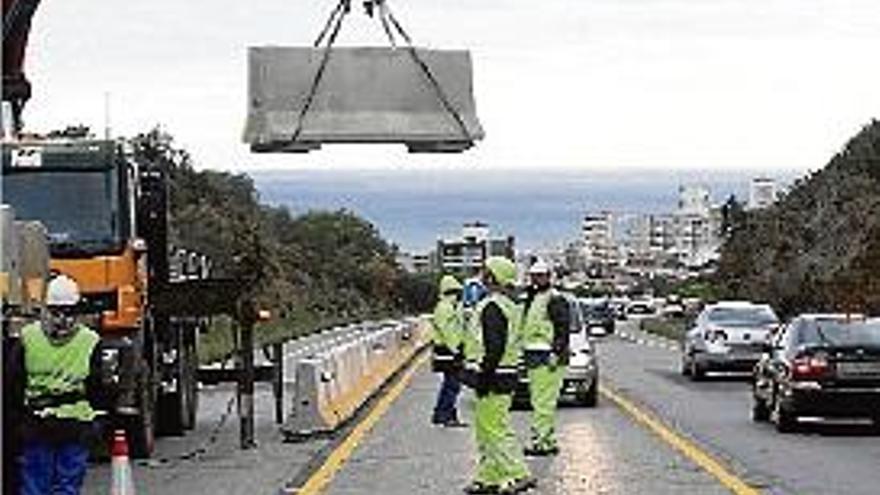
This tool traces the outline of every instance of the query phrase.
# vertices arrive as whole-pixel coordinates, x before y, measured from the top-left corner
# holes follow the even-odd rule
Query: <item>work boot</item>
[[[541,447],[532,445],[524,449],[523,453],[527,456],[537,457],[552,456],[559,454],[559,448],[556,446],[548,447]]]
[[[478,481],[474,481],[469,485],[464,488],[464,492],[469,495],[496,495],[500,493],[498,486],[485,484]]]
[[[526,476],[515,481],[513,485],[515,489],[515,493],[523,493],[529,491],[537,486],[537,479],[532,476]]]
[[[465,428],[469,426],[469,423],[464,422],[457,418],[453,418],[441,424],[445,427],[452,428]]]

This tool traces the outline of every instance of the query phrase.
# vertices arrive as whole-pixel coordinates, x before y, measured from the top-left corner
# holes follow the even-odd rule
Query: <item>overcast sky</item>
[[[99,131],[104,125],[104,95],[109,92],[113,133],[128,135],[162,123],[195,157],[199,166],[226,169],[457,166],[609,169],[817,169],[869,119],[880,115],[880,0],[391,0],[391,5],[418,43],[433,48],[467,48],[473,51],[477,113],[487,133],[486,140],[464,155],[408,156],[402,146],[336,146],[305,156],[253,156],[240,140],[246,112],[246,48],[250,45],[310,45],[336,0],[157,0],[153,1],[83,0],[45,0],[35,17],[27,67],[35,91],[25,115],[29,128],[39,131],[81,121]],[[381,28],[358,11],[349,18],[339,41],[344,44],[384,44]]]

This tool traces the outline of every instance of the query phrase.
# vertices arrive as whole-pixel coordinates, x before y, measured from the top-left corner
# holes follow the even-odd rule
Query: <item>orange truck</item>
[[[132,451],[140,457],[151,454],[156,433],[179,434],[194,426],[197,403],[197,339],[207,319],[195,317],[174,317],[154,304],[158,291],[168,291],[176,278],[206,278],[208,266],[204,258],[171,250],[168,243],[167,194],[166,170],[139,159],[126,143],[91,139],[85,136],[57,136],[45,139],[18,138],[2,142],[3,202],[12,207],[18,220],[38,221],[46,227],[51,269],[71,276],[80,284],[84,314],[91,315],[104,343],[104,368],[108,379],[118,385],[119,397],[110,417],[128,430]]]

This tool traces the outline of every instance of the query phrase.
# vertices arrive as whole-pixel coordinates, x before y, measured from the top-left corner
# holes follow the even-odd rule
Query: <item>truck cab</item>
[[[4,201],[14,207],[19,218],[40,221],[47,227],[51,269],[69,275],[80,284],[86,313],[99,315],[99,332],[104,333],[124,333],[139,330],[142,324],[147,275],[144,257],[144,242],[135,236],[135,205],[137,176],[135,164],[125,159],[118,144],[111,141],[68,139],[24,140],[5,143],[2,152],[4,191]]]

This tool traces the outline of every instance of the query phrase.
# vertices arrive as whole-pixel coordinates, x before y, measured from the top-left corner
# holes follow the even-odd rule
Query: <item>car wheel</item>
[[[767,404],[764,400],[757,397],[758,396],[753,396],[752,416],[752,420],[756,422],[764,422],[769,420],[771,411]]]
[[[586,391],[578,392],[577,397],[577,402],[584,407],[596,407],[598,400],[598,389],[596,381],[594,380],[590,387]]]
[[[702,381],[705,377],[706,371],[703,367],[699,365],[695,359],[690,360],[690,377],[692,381]]]
[[[871,418],[872,423],[872,427],[873,433],[878,434],[880,434],[880,416],[875,416]]]
[[[691,366],[687,359],[686,358],[684,354],[681,359],[681,367],[680,371],[683,376],[690,376],[691,374]]]
[[[795,431],[797,426],[797,421],[796,416],[793,411],[789,411],[782,407],[781,401],[775,397],[773,409],[771,415],[771,419],[775,425],[777,431],[781,433],[787,433]]]

